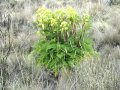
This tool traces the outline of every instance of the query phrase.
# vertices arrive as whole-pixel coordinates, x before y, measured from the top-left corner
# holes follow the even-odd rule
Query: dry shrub
[[[100,60],[86,60],[80,63],[80,65],[76,68],[72,74],[67,73],[66,75],[61,75],[61,77],[57,86],[56,90],[98,90],[96,89],[103,90],[119,90],[120,86],[120,36],[120,24],[119,26],[120,20],[119,21],[120,15],[120,7],[118,6],[112,6],[110,7],[102,5],[99,5],[99,8],[96,8],[97,4],[89,3],[87,4],[83,3],[81,4],[82,0],[76,0],[76,2],[72,3],[80,13],[85,11],[86,10],[88,10],[90,13],[93,17],[93,31],[91,35],[93,38],[95,42],[95,47],[100,53],[101,58],[98,59]],[[32,17],[31,14],[32,16],[34,12],[38,7],[39,5],[43,4],[43,0],[16,0],[18,2],[13,2],[14,0],[0,0],[0,12],[1,12],[3,16],[4,14],[12,12],[11,14],[12,18],[11,36],[12,46],[12,50],[8,57],[6,61],[6,64],[0,64],[0,89],[4,88],[3,87],[2,85],[3,77],[6,82],[6,86],[8,90],[53,90],[53,85],[48,85],[47,83],[51,77],[48,77],[48,74],[42,70],[39,69],[34,66],[34,62],[28,61],[29,60],[27,56],[29,52],[29,50],[33,42],[37,41],[37,37],[34,36],[34,32],[36,29],[32,23],[32,18],[31,19],[26,16]],[[85,9],[88,7],[86,5],[90,6],[91,4],[91,8],[87,9]],[[3,71],[5,71],[6,75],[2,75]],[[43,87],[46,82],[46,88],[43,89]],[[118,4],[116,0],[114,0],[114,3]],[[2,43],[0,38],[0,45],[1,47]],[[25,13],[27,9],[27,5],[29,10]],[[8,75],[5,79],[4,76]],[[1,30],[5,30],[2,27]],[[0,47],[0,51],[2,48]]]

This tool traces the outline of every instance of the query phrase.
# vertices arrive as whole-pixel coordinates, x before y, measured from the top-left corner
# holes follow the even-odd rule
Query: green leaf
[[[81,16],[76,12],[76,10],[71,7],[69,7],[65,9],[58,9],[54,11],[52,11],[46,8],[39,8],[36,13],[36,23],[38,27],[39,30],[41,30],[40,37],[39,35],[39,40],[35,42],[35,43],[33,46],[33,50],[31,53],[34,58],[35,58],[36,64],[38,64],[42,67],[47,69],[50,71],[54,72],[54,75],[57,75],[59,71],[63,68],[70,70],[84,58],[87,54],[88,52],[90,55],[94,55],[93,42],[89,35],[89,30],[91,26],[90,19],[87,15]],[[38,32],[37,32],[38,34],[40,33]]]

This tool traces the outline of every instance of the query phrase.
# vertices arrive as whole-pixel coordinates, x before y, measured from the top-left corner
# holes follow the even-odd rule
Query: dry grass
[[[55,1],[51,0],[45,2],[42,0],[1,0],[0,3],[0,31],[2,31],[2,33],[0,33],[0,90],[119,90],[120,88],[120,24],[119,26],[120,20],[119,21],[120,15],[120,9],[119,5],[106,6],[110,3],[107,4],[101,3],[95,3],[94,0],[90,0],[93,2],[87,2],[79,0],[75,0],[74,2],[71,0],[63,0],[59,0]],[[75,69],[71,72],[61,73],[59,79],[58,77],[58,81],[50,75],[43,69],[37,68],[34,63],[34,60],[30,61],[28,56],[32,49],[32,44],[36,41],[38,37],[35,36],[35,31],[37,30],[33,23],[35,10],[42,5],[44,5],[52,9],[61,7],[62,6],[70,5],[76,8],[80,14],[84,12],[88,12],[91,14],[92,18],[92,23],[93,25],[91,35],[95,43],[94,46],[96,50],[100,53],[100,58],[98,59],[94,58],[89,60],[85,60],[81,61],[79,65],[75,67]],[[11,22],[9,27],[10,32],[6,32],[8,29],[8,24],[7,15],[8,15],[12,16],[10,18]],[[119,1],[120,0],[113,0],[113,4],[117,3],[118,5]],[[9,46],[10,46],[10,50],[8,54],[7,56],[7,54]],[[7,57],[4,60],[3,57]],[[10,40],[10,43],[7,42]],[[10,34],[10,38],[9,40],[9,36]]]

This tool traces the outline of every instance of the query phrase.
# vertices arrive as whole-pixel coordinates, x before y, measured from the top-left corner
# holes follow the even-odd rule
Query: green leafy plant
[[[72,68],[84,58],[90,56],[94,54],[94,51],[92,46],[93,42],[92,41],[89,37],[89,30],[91,26],[90,20],[90,16],[89,15],[85,15],[80,17],[78,13],[71,7],[67,7],[66,9],[58,9],[54,11],[52,11],[46,8],[42,7],[36,11],[36,20],[35,22],[39,30],[37,31],[37,35],[38,35],[40,39],[37,41],[33,47],[32,55],[33,55],[36,61],[36,64],[46,69],[55,73],[56,75],[62,68],[70,69]]]

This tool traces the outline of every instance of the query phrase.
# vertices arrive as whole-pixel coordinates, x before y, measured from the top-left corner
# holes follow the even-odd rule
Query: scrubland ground
[[[120,4],[119,6],[120,1],[118,0],[99,0],[101,1],[93,0],[89,1],[75,0],[0,0],[0,90],[120,90],[120,24]],[[39,39],[38,38],[35,33],[37,30],[33,22],[34,20],[34,15],[39,6],[45,6],[52,9],[56,9],[60,7],[64,7],[66,6],[69,5],[75,8],[79,13],[81,15],[86,12],[88,12],[92,17],[92,28],[90,35],[94,42],[94,46],[95,50],[99,53],[100,57],[98,58],[94,58],[83,60],[80,63],[80,64],[75,67],[74,71],[70,73],[71,72],[62,73],[58,79],[58,81],[50,75],[44,70],[36,67],[34,63],[29,57],[30,51],[31,53],[33,43],[37,41]]]

